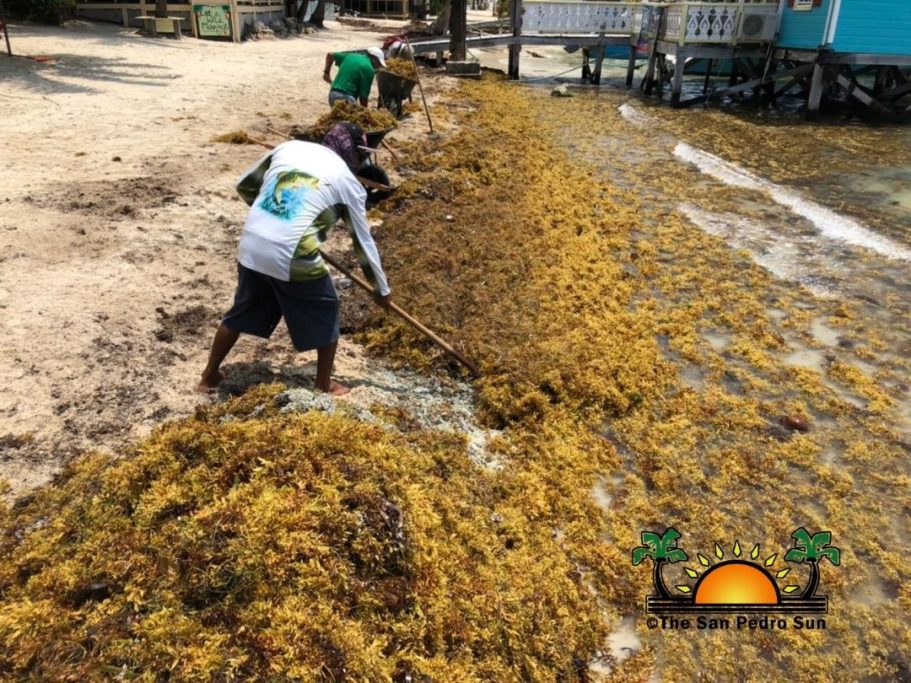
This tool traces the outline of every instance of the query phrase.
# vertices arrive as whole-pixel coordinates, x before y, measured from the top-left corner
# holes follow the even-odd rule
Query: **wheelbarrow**
[[[401,115],[403,102],[406,98],[411,102],[411,93],[417,81],[397,74],[387,70],[378,70],[376,75],[379,97],[378,104],[380,108],[385,108],[398,119]]]

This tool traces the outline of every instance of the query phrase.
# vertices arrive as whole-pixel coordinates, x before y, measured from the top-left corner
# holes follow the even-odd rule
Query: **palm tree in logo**
[[[831,532],[821,532],[811,535],[802,527],[793,532],[792,537],[795,541],[795,547],[790,549],[784,557],[785,561],[792,562],[807,563],[810,567],[810,578],[801,598],[805,599],[813,597],[818,587],[819,581],[819,561],[826,558],[835,566],[840,565],[840,550],[835,547],[827,547],[831,541]]]
[[[662,573],[663,566],[670,563],[674,563],[687,560],[688,556],[684,551],[675,545],[681,534],[671,526],[660,536],[653,532],[642,532],[641,537],[643,545],[632,550],[632,564],[635,566],[639,564],[647,557],[652,559],[654,563],[653,570],[653,581],[656,593],[662,598],[670,599],[671,595],[665,586]]]

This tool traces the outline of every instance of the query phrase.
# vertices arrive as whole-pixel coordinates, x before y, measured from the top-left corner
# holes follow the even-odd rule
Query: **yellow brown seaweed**
[[[819,371],[784,363],[789,334],[805,338],[821,316],[846,333],[863,334],[872,352],[885,343],[861,327],[853,307],[783,286],[720,239],[698,231],[675,209],[643,203],[634,183],[654,180],[671,199],[697,191],[664,177],[603,179],[556,144],[561,135],[578,138],[578,97],[569,102],[545,98],[487,81],[461,84],[461,109],[433,112],[446,137],[400,149],[412,171],[386,206],[381,249],[398,299],[484,366],[477,387],[481,417],[504,431],[492,446],[504,468],[490,472],[470,463],[461,438],[423,433],[394,418],[400,431],[339,416],[281,414],[270,388],[163,428],[124,462],[78,461],[67,478],[4,514],[0,569],[0,665],[20,676],[90,678],[112,670],[147,679],[164,669],[182,680],[209,680],[210,674],[324,680],[430,676],[431,680],[526,681],[585,680],[587,663],[608,647],[606,635],[624,617],[633,617],[644,647],[621,664],[605,658],[613,680],[646,680],[653,672],[670,680],[738,680],[899,678],[909,667],[907,539],[902,526],[909,508],[907,452],[893,426],[894,391],[883,383],[908,366],[901,357],[874,378],[852,369],[849,354]],[[671,633],[644,629],[641,610],[651,577],[629,562],[642,530],[672,524],[685,533],[681,543],[693,552],[736,540],[781,553],[795,527],[830,528],[843,554],[843,566],[823,576],[832,607],[826,631]],[[430,369],[448,362],[408,328],[388,320],[362,335],[370,348],[402,363]],[[807,433],[782,431],[780,417],[798,416],[809,424]],[[721,349],[705,341],[708,331],[727,340]],[[590,493],[596,485],[608,496],[600,508]],[[619,123],[601,107],[604,125]]]

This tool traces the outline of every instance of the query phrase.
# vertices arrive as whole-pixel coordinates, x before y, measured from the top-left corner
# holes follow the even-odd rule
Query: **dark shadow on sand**
[[[112,82],[159,87],[166,86],[182,77],[159,65],[130,62],[122,58],[103,58],[71,53],[53,54],[54,62],[42,63],[26,57],[7,58],[0,60],[0,78],[7,86],[11,85],[27,92],[45,95],[82,93],[91,94],[101,91],[88,83],[77,83],[72,81]],[[148,73],[154,69],[159,73]]]
[[[219,400],[224,400],[228,398],[238,396],[258,385],[278,382],[289,388],[298,388],[313,389],[316,370],[316,364],[315,360],[297,366],[275,366],[262,361],[230,363],[224,365],[223,370],[227,376],[218,386],[216,393]]]

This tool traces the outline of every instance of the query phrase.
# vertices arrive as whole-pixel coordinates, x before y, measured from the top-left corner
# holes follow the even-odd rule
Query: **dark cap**
[[[364,157],[376,150],[367,146],[367,137],[359,126],[350,122],[341,122],[332,128],[324,137],[323,144],[331,149],[343,159],[352,172],[356,171]]]

